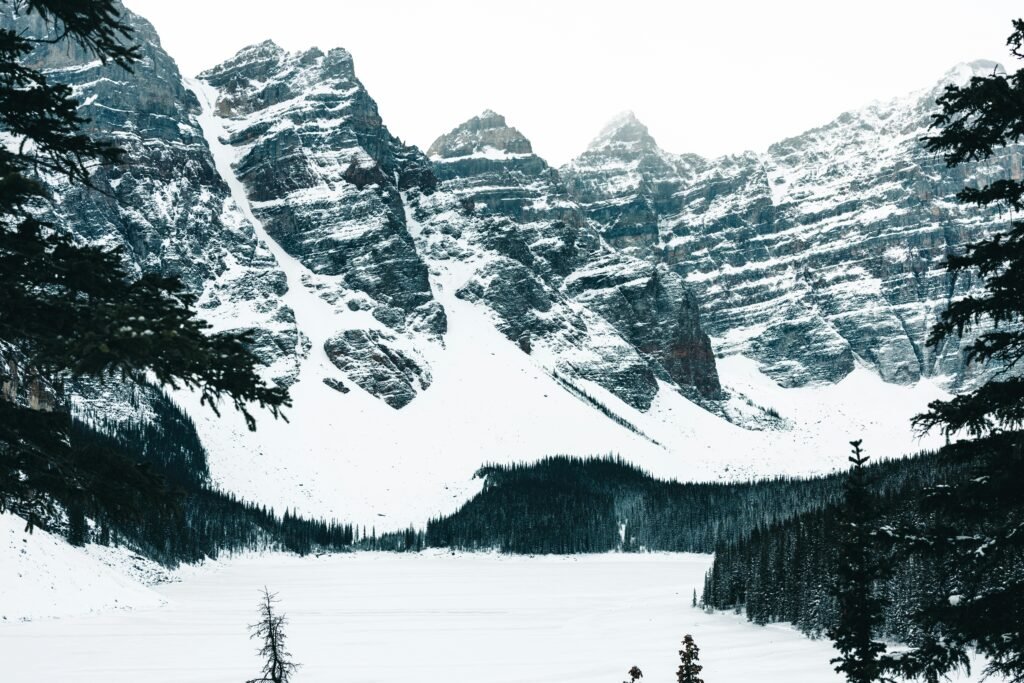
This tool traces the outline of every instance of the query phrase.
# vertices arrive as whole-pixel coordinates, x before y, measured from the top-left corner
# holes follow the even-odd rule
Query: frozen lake
[[[275,556],[238,559],[184,572],[181,581],[156,588],[167,602],[163,607],[43,621],[0,624],[0,651],[5,683],[61,681],[119,683],[239,683],[257,675],[260,665],[246,627],[255,621],[259,592],[265,584],[280,595],[280,609],[287,615],[290,651],[302,666],[295,679],[299,683],[438,681],[485,681],[489,683],[620,682],[634,663],[643,670],[645,683],[674,682],[681,636],[691,632],[697,640],[708,683],[748,682],[825,683],[839,680],[827,661],[834,655],[829,641],[812,641],[784,627],[756,627],[737,615],[707,614],[690,606],[693,589],[700,586],[711,556],[676,554],[537,557],[428,553],[417,555],[362,553],[318,558]]]

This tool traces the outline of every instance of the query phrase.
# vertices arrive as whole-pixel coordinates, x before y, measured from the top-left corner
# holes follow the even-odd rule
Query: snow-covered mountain
[[[679,390],[710,399],[720,398],[721,390],[709,341],[701,327],[695,298],[679,277],[662,265],[648,263],[617,251],[604,242],[575,202],[571,201],[555,170],[533,153],[530,142],[499,115],[488,111],[439,138],[428,151],[439,181],[439,191],[418,201],[417,214],[423,226],[419,236],[423,251],[438,271],[453,261],[471,264],[473,273],[460,285],[455,295],[489,308],[503,334],[547,369],[569,379],[580,378],[594,382],[636,408],[647,410],[659,390],[659,379]]]
[[[696,155],[679,155],[668,153],[659,147],[647,128],[629,110],[612,119],[593,141],[586,151],[561,171],[570,192],[611,245],[647,256],[658,248],[660,241],[660,216],[677,214],[684,206],[681,190],[693,184],[699,172],[707,169],[707,161]]]
[[[929,350],[925,343],[930,326],[951,299],[969,293],[979,284],[973,277],[949,278],[942,265],[946,256],[1009,220],[1007,215],[958,204],[954,196],[965,184],[982,185],[1002,177],[1021,177],[1021,148],[1007,148],[985,163],[947,168],[941,157],[924,151],[920,138],[927,134],[937,97],[948,82],[964,83],[973,75],[988,75],[1001,66],[983,61],[957,66],[932,87],[839,116],[830,123],[772,145],[764,154],[747,153],[715,159],[673,155],[660,150],[643,125],[628,115],[613,122],[582,155],[561,170],[572,193],[608,240],[682,275],[697,294],[704,322],[719,354],[740,354],[757,360],[760,369],[785,387],[836,381],[852,372],[859,361],[868,364],[888,382],[909,384],[930,376],[949,389],[973,385],[981,370],[963,365],[961,349],[969,340]]]
[[[220,171],[244,188],[239,200],[250,208],[252,218],[283,253],[277,255],[282,262],[294,261],[289,288],[310,288],[329,311],[316,322],[319,330],[303,329],[316,354],[324,353],[344,376],[323,377],[339,392],[349,392],[347,381],[382,399],[394,409],[403,407],[431,385],[431,372],[419,346],[439,342],[448,327],[444,310],[433,297],[425,265],[408,230],[402,191],[432,191],[436,183],[427,160],[417,149],[403,145],[384,128],[375,105],[355,76],[351,54],[342,49],[289,54],[270,41],[242,50],[236,57],[202,74],[196,85],[216,109],[216,130],[232,157],[230,167]],[[221,141],[210,141],[216,150]]]
[[[576,161],[557,171],[535,154],[527,137],[490,110],[455,127],[423,152],[389,132],[346,50],[287,52],[268,40],[191,79],[183,79],[148,22],[132,15],[146,57],[132,75],[65,49],[38,54],[52,76],[74,84],[96,131],[108,132],[128,150],[130,163],[97,172],[107,196],[60,186],[59,220],[86,240],[122,248],[132,269],[179,275],[200,297],[203,313],[220,329],[253,329],[268,378],[291,387],[295,402],[287,423],[264,418],[253,435],[234,414],[216,418],[185,393],[176,396],[197,423],[214,480],[224,488],[275,507],[395,529],[454,508],[479,486],[468,478],[483,462],[533,459],[552,454],[620,454],[660,476],[694,480],[825,471],[844,465],[847,440],[864,436],[876,455],[898,455],[925,445],[910,434],[908,419],[947,388],[975,380],[952,347],[932,357],[922,344],[929,324],[947,300],[977,286],[969,278],[950,283],[941,269],[941,258],[1003,219],[953,202],[960,185],[1020,172],[1019,151],[1009,149],[993,163],[951,170],[919,148],[936,88],[844,115],[826,126],[772,146],[767,152],[712,160],[664,152],[632,113],[617,117]],[[77,410],[129,417],[139,397],[82,389],[74,402]],[[993,65],[977,63],[947,77],[960,78]]]

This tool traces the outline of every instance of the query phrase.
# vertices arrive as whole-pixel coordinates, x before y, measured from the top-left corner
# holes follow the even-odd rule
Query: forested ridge
[[[779,478],[735,483],[682,483],[657,479],[619,458],[586,459],[557,455],[532,464],[485,465],[475,475],[485,481],[482,491],[453,514],[429,521],[426,537],[427,545],[465,549],[493,549],[513,553],[561,553],[650,550],[655,551],[713,552],[722,542],[739,542],[756,530],[785,521],[797,515],[830,509],[840,501],[846,472],[811,478]],[[879,473],[879,487],[887,492],[899,487],[903,478],[925,479],[934,458],[930,453],[901,460],[880,462],[870,469]]]
[[[514,553],[551,553],[673,551],[715,553],[715,561],[707,577],[701,600],[705,608],[742,611],[755,623],[788,622],[812,637],[821,637],[835,624],[838,616],[835,589],[842,525],[843,487],[850,474],[846,471],[814,478],[785,478],[733,483],[682,483],[659,480],[619,458],[585,459],[558,455],[532,464],[487,465],[476,473],[485,481],[481,492],[450,516],[430,520],[426,534],[426,546]],[[881,554],[886,571],[876,588],[884,603],[878,636],[911,643],[918,636],[915,616],[938,596],[955,595],[963,583],[956,555],[941,547],[923,543],[909,551],[897,549],[887,536],[897,536],[921,523],[922,498],[932,491],[977,478],[979,465],[972,457],[956,458],[944,453],[925,452],[908,458],[876,462],[865,467],[873,528],[878,530],[874,550]],[[1024,573],[1024,556],[1002,562],[989,573],[995,583]]]
[[[351,547],[356,532],[351,524],[304,519],[287,510],[277,511],[243,501],[210,485],[206,454],[190,419],[160,390],[147,390],[145,400],[147,408],[131,421],[87,420],[60,413],[36,413],[30,417],[61,424],[60,430],[68,433],[68,441],[53,444],[53,466],[32,459],[20,464],[22,468],[42,465],[30,471],[33,487],[29,496],[5,499],[0,502],[32,524],[64,535],[73,544],[82,545],[88,542],[124,545],[164,564],[192,562],[225,552],[283,550],[304,554],[321,550],[339,550]]]

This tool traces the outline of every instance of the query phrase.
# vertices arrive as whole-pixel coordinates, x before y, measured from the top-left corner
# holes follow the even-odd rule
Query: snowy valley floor
[[[254,621],[258,592],[264,585],[279,593],[294,656],[303,666],[296,678],[300,683],[434,681],[484,681],[491,683],[618,682],[632,665],[638,665],[650,683],[674,682],[679,641],[684,633],[695,634],[709,683],[775,682],[822,683],[840,680],[827,664],[833,652],[828,641],[812,641],[783,626],[758,627],[733,614],[707,614],[690,606],[693,588],[698,588],[712,558],[701,555],[673,554],[531,557],[429,552],[410,555],[371,553],[305,558],[278,555],[243,558],[180,571],[179,580],[152,589],[167,604],[50,620],[0,624],[0,659],[5,683],[69,681],[116,683],[239,683],[258,674],[258,662],[246,626]]]

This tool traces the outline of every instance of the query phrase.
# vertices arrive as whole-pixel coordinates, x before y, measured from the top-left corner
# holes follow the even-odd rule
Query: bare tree
[[[284,631],[286,620],[285,615],[276,613],[275,606],[279,601],[276,594],[272,594],[265,586],[259,606],[260,620],[250,627],[252,639],[259,639],[263,643],[258,652],[264,663],[260,678],[250,679],[247,683],[271,682],[276,683],[288,683],[299,666],[291,661],[291,654],[286,648],[286,635]]]

